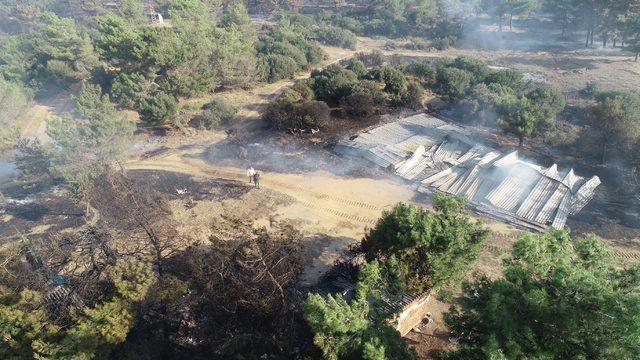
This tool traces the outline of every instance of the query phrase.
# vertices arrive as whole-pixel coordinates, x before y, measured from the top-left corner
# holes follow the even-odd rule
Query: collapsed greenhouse
[[[560,171],[555,163],[547,169],[524,159],[516,151],[504,154],[473,139],[470,132],[463,127],[451,124],[427,114],[419,114],[380,126],[358,135],[342,141],[334,149],[340,154],[360,157],[377,166],[391,170],[403,178],[415,182],[417,191],[425,193],[437,191],[466,197],[472,207],[481,212],[519,226],[542,231],[549,226],[560,229],[564,226],[568,216],[576,214],[591,200],[601,180],[596,176],[586,179],[575,174],[573,170]]]

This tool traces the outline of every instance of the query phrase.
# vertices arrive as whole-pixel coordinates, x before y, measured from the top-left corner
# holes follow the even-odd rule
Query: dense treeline
[[[510,257],[505,258],[502,277],[495,279],[479,275],[465,285],[463,295],[446,316],[446,321],[460,345],[458,349],[446,354],[445,359],[503,359],[526,358],[567,359],[612,359],[635,358],[640,356],[639,330],[637,319],[639,313],[640,267],[636,264],[622,267],[616,264],[604,242],[595,236],[571,239],[566,231],[552,230],[544,234],[523,234],[514,245]]]
[[[454,117],[470,123],[499,126],[505,131],[517,136],[521,147],[525,138],[539,134],[552,123],[558,113],[565,108],[565,96],[554,87],[523,80],[523,75],[515,70],[507,69],[493,70],[482,60],[469,57],[459,57],[455,59],[441,59],[433,64],[426,60],[420,60],[408,66],[407,71],[418,77],[424,86],[430,88],[453,105],[452,110]]]
[[[430,39],[437,48],[446,48],[452,45],[457,39],[461,32],[465,19],[471,15],[477,5],[470,4],[474,1],[464,1],[457,5],[452,3],[427,0],[406,0],[392,1],[375,0],[366,3],[365,7],[354,9],[343,14],[335,14],[327,18],[335,25],[362,35],[369,36],[379,35],[393,38],[411,36],[421,37]]]
[[[482,60],[470,57],[446,58],[435,60],[419,60],[405,66],[387,65],[383,55],[375,52],[368,54],[363,53],[351,59],[343,66],[335,64],[313,72],[309,80],[299,82],[281,94],[264,113],[264,118],[276,128],[300,129],[321,128],[331,119],[330,110],[337,107],[344,117],[355,119],[367,117],[400,106],[416,109],[421,109],[425,89],[430,89],[451,104],[454,117],[470,123],[497,126],[517,136],[521,145],[526,137],[539,135],[554,122],[556,115],[565,108],[565,96],[554,87],[523,80],[523,74],[510,69],[493,70]]]
[[[314,70],[308,80],[300,81],[284,91],[265,111],[263,118],[276,128],[308,130],[325,127],[331,119],[330,112],[332,108],[339,108],[342,116],[353,119],[365,118],[393,107],[402,106],[417,109],[422,108],[422,98],[425,91],[416,80],[407,76],[400,67],[385,65],[384,58],[380,52],[362,53],[342,65],[332,64],[321,70]]]
[[[503,25],[507,20],[511,28],[513,16],[545,18],[551,16],[557,25],[561,27],[563,37],[573,31],[583,31],[585,46],[594,45],[594,38],[600,40],[603,48],[610,44],[614,47],[619,44],[625,49],[635,54],[636,61],[640,52],[640,9],[636,1],[615,1],[607,0],[603,1],[587,0],[547,0],[543,1],[527,0],[508,1],[504,0],[486,0],[481,3],[481,10],[492,16],[499,25],[499,31],[503,30]]]
[[[80,81],[86,81],[98,84],[114,103],[138,111],[143,121],[150,124],[163,124],[173,119],[180,108],[179,99],[203,95],[222,86],[246,86],[262,80],[273,81],[290,77],[296,72],[322,60],[323,54],[313,39],[336,45],[354,47],[356,37],[332,28],[321,28],[311,31],[298,21],[291,21],[288,15],[281,15],[275,24],[264,31],[257,32],[245,8],[239,3],[222,7],[218,4],[196,0],[183,0],[166,4],[162,11],[168,19],[164,22],[153,22],[148,19],[142,1],[127,0],[115,11],[100,11],[87,17],[72,14],[48,3],[8,4],[2,8],[6,15],[24,26],[18,27],[8,26],[8,34],[0,39],[0,77],[25,88],[24,92],[36,91],[40,96]],[[21,17],[29,8],[32,12],[29,22]]]

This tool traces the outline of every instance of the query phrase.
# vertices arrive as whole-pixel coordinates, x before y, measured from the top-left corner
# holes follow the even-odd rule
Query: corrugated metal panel
[[[527,219],[534,220],[558,187],[558,182],[546,176],[542,176],[531,192],[516,212],[517,215]]]
[[[535,183],[539,180],[540,174],[532,170],[525,165],[515,163],[510,169],[508,174],[498,187],[496,188],[487,195],[487,200],[493,205],[506,211],[515,212],[518,207],[525,199],[530,192]],[[506,165],[501,166],[506,168]],[[505,158],[498,160],[499,161]]]
[[[594,197],[595,189],[599,186],[601,182],[598,176],[594,176],[580,187],[572,199],[570,213],[575,214],[584,208],[589,201]]]
[[[557,229],[560,229],[564,227],[567,218],[569,214],[570,210],[571,197],[572,197],[571,193],[567,191],[562,200],[557,210],[556,215],[551,226]]]
[[[539,229],[553,218],[553,224],[564,224],[567,215],[575,213],[584,207],[593,196],[594,190],[600,183],[597,177],[586,182],[571,169],[566,173],[561,175],[556,164],[547,168],[519,159],[517,150],[505,155],[471,139],[470,132],[460,126],[448,123],[426,114],[420,114],[378,127],[350,140],[341,141],[334,149],[341,154],[360,156],[384,168],[394,167],[398,175],[410,180],[419,181],[418,191],[429,191],[428,187],[453,194],[466,196],[476,207],[515,224],[530,224],[532,229]]]
[[[535,220],[540,223],[545,224],[550,221],[569,189],[561,184],[557,183],[556,189],[545,203],[543,203],[543,206],[539,213],[536,215]]]

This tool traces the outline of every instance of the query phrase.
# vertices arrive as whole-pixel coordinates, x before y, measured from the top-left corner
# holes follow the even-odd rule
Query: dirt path
[[[400,201],[409,201],[413,195],[412,189],[406,185],[388,180],[380,180],[365,178],[344,178],[322,171],[300,174],[269,172],[261,172],[261,186],[287,195],[295,199],[295,203],[279,210],[278,216],[289,219],[302,220],[306,223],[307,230],[316,231],[329,229],[329,235],[346,236],[356,239],[364,234],[364,227],[373,225],[383,210]],[[178,151],[159,157],[143,160],[129,162],[126,168],[134,170],[160,170],[178,172],[204,178],[216,177],[244,182],[248,182],[244,169],[231,167],[218,167],[198,158],[187,156],[205,150],[198,147],[183,151]]]

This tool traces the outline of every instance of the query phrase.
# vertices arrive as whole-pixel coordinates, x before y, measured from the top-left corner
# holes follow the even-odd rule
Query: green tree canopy
[[[479,223],[470,219],[465,209],[465,199],[436,194],[435,199],[435,213],[414,205],[397,204],[392,210],[384,213],[375,226],[364,238],[359,249],[368,260],[378,259],[383,262],[397,262],[398,271],[404,279],[403,289],[410,292],[419,292],[429,288],[442,286],[463,276],[470,265],[478,256],[478,247],[488,235],[488,230],[483,229]]]
[[[142,262],[121,260],[108,269],[108,284],[114,288],[114,292],[92,306],[83,308],[74,315],[70,323],[63,328],[50,319],[43,303],[43,295],[36,291],[24,289],[18,294],[8,292],[6,288],[0,288],[0,317],[0,356],[4,359],[92,359],[115,345],[124,341],[133,324],[135,304],[144,298],[153,281],[151,266]]]
[[[83,199],[93,179],[103,168],[123,159],[127,154],[135,127],[134,123],[123,117],[115,108],[106,95],[103,95],[98,85],[88,83],[83,85],[79,94],[75,99],[79,118],[69,116],[59,117],[53,117],[47,120],[47,134],[53,139],[49,151],[54,172],[63,177],[69,184],[79,199]]]
[[[68,78],[76,80],[86,79],[90,76],[90,72],[97,64],[97,57],[94,51],[93,46],[87,34],[81,33],[73,19],[69,18],[61,18],[52,13],[45,13],[43,17],[44,21],[37,34],[33,40],[36,48],[40,55],[44,66],[47,73],[53,75],[54,79],[63,78]]]
[[[318,294],[310,294],[301,306],[305,317],[314,334],[314,342],[322,351],[324,358],[328,360],[351,359],[384,360],[405,359],[409,360],[415,358],[415,354],[407,348],[406,344],[400,335],[387,321],[389,313],[381,311],[381,307],[375,306],[381,302],[380,284],[386,281],[383,265],[375,260],[361,265],[359,272],[355,298],[348,303],[341,294],[334,296],[330,294],[325,298]]]
[[[566,231],[551,230],[543,234],[524,233],[515,244],[510,257],[504,262],[503,278],[494,280],[478,276],[472,283],[466,283],[464,292],[457,305],[453,306],[445,318],[454,336],[459,339],[460,348],[447,354],[448,359],[632,359],[640,356],[640,266],[618,267],[614,262],[607,247],[602,240],[594,236],[571,239]]]

